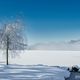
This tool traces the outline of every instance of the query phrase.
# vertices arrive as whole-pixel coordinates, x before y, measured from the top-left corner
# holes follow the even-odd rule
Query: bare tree
[[[9,50],[15,50],[19,49],[17,50],[22,49],[22,50],[28,45],[24,44],[23,33],[22,35],[23,30],[23,26],[21,21],[19,20],[15,20],[17,21],[13,21],[9,23],[3,25],[5,26],[1,28],[3,29],[0,30],[0,41],[3,48],[4,49],[6,50],[6,63],[8,66],[9,63],[9,59],[8,61],[9,57]]]

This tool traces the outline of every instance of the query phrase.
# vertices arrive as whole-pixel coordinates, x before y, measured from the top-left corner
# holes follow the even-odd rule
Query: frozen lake
[[[20,56],[16,56],[15,58],[11,58],[9,59],[9,63],[14,64],[30,65],[42,64],[46,65],[61,66],[61,65],[68,66],[74,65],[78,64],[76,65],[80,64],[80,51],[46,51],[32,50],[33,51],[25,50],[27,51],[22,51],[20,54]],[[2,55],[4,56],[0,55],[0,61],[5,61],[5,59],[4,55]]]

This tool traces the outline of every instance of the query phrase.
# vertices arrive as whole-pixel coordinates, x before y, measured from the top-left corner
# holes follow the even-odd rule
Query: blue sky
[[[80,39],[80,0],[0,0],[0,18],[1,18],[0,20],[5,19],[5,17],[8,18],[12,16],[19,15],[17,14],[22,13],[24,16],[24,18],[23,18],[26,24],[25,29],[26,34],[28,39],[29,44],[40,42],[50,42],[55,41],[59,42],[60,41],[64,41],[76,39]]]

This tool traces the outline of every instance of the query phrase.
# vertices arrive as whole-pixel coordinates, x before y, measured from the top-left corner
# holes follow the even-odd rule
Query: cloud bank
[[[57,42],[43,43],[39,43],[32,45],[27,48],[30,50],[60,50],[73,51],[80,51],[80,40],[70,40],[72,41],[64,42],[58,42],[57,44]]]

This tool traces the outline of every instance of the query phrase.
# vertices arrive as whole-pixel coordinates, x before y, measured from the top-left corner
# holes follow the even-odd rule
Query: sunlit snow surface
[[[65,78],[69,77],[70,73],[65,69],[67,68],[63,69],[65,68],[55,67],[44,65],[9,65],[7,66],[3,64],[0,64],[0,80],[65,80]]]
[[[15,58],[9,57],[9,62],[10,64],[14,64],[27,65],[31,65],[42,64],[52,66],[66,66],[70,67],[68,66],[79,65],[80,63],[80,51],[49,51],[45,50],[47,51],[41,50],[43,51],[39,50],[26,50],[22,51],[18,51],[18,53],[14,52],[16,51],[9,52],[9,56],[12,54],[15,54]],[[5,54],[5,52],[1,51],[0,52],[0,62],[4,61],[5,63],[6,59],[5,55],[2,55],[2,53]],[[17,54],[19,55],[16,55]]]
[[[1,63],[0,68],[0,80],[65,80],[66,77],[69,77],[70,73],[67,71],[66,67],[49,67],[52,66],[67,66],[69,67],[75,65],[79,65],[80,61],[80,51],[49,51],[45,50],[47,51],[31,50],[32,51],[28,50],[24,50],[26,51],[18,51],[18,55],[20,56],[14,55],[16,56],[15,58],[9,57],[9,63],[10,64],[14,64],[16,65],[11,65],[7,66],[2,64],[1,61],[2,63],[3,61],[5,65],[6,59],[5,55],[2,55],[3,52],[3,54],[6,52],[0,51],[0,64]],[[9,55],[10,57],[10,54],[14,54],[16,52],[14,51],[10,53],[9,51]],[[44,64],[42,65],[36,65],[38,64]]]

